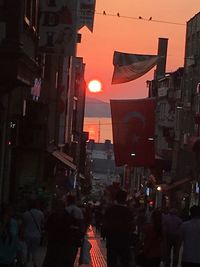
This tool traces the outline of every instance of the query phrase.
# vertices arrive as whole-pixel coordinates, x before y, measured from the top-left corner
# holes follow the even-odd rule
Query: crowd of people
[[[2,205],[0,212],[0,267],[28,266],[31,261],[34,267],[39,267],[37,253],[41,246],[45,246],[45,255],[43,263],[43,267],[73,267],[78,253],[80,247],[79,265],[87,262],[83,262],[83,244],[87,246],[85,252],[89,253],[91,246],[87,239],[87,232],[90,224],[96,229],[96,233],[106,242],[107,256],[107,267],[131,267],[135,266],[150,267],[159,267],[161,263],[165,267],[178,267],[180,261],[182,267],[200,267],[200,206],[194,206],[190,208],[190,217],[185,221],[179,216],[178,212],[175,208],[165,209],[134,206],[127,202],[127,194],[125,190],[120,190],[116,193],[115,200],[111,203],[106,203],[97,205],[87,204],[78,206],[74,195],[70,194],[65,198],[54,197],[51,203],[51,209],[43,210],[39,199],[30,199],[27,208],[21,213],[16,213],[11,205]],[[87,261],[90,259],[87,254]]]
[[[15,211],[12,205],[8,205],[2,204],[0,212],[0,267],[10,267],[19,266],[17,267],[27,266],[31,263],[33,267],[39,267],[38,258],[38,252],[41,246],[46,246],[46,254],[44,258],[43,267],[73,267],[79,247],[82,247],[83,240],[86,239],[86,233],[89,225],[87,220],[86,211],[84,214],[84,210],[77,206],[75,195],[68,195],[66,199],[64,200],[60,198],[53,198],[50,210],[42,210],[41,202],[37,199],[29,199],[27,208],[24,212],[18,213]]]
[[[157,267],[161,266],[168,267],[178,267],[180,261],[182,267],[200,267],[200,206],[191,206],[189,216],[186,220],[180,217],[177,209],[173,208],[167,209],[148,207],[131,206],[127,201],[127,193],[121,189],[116,195],[115,203],[106,209],[97,208],[95,215],[96,219],[95,219],[97,231],[101,233],[102,239],[106,238],[107,256],[107,263],[108,267],[117,267],[115,266],[126,267],[138,266],[147,267]]]

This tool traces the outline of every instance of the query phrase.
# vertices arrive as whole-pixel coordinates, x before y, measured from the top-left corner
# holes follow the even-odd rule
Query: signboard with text
[[[40,34],[39,45],[41,50],[47,51],[51,51],[51,53],[68,55],[75,55],[75,51],[77,34],[77,0],[68,0],[52,1],[40,0],[40,10],[41,14],[40,25]]]

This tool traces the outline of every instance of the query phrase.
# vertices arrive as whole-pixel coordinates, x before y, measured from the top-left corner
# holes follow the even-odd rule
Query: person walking
[[[130,250],[131,242],[131,237],[133,225],[133,218],[131,210],[126,206],[126,202],[127,194],[125,191],[121,190],[116,194],[116,204],[115,204],[106,210],[104,220],[104,227],[106,239],[107,255],[107,267],[114,267],[118,266],[123,267],[129,267],[131,263],[131,248]]]
[[[72,221],[71,232],[72,241],[71,245],[72,249],[71,250],[71,258],[74,265],[74,261],[75,262],[78,250],[78,248],[81,248],[83,243],[84,235],[86,234],[87,228],[86,230],[87,227],[84,221],[84,216],[82,211],[81,208],[78,207],[76,203],[76,197],[73,195],[68,195],[67,198],[67,205],[65,209],[71,217],[73,222]]]
[[[200,207],[198,206],[192,206],[190,209],[191,220],[187,221],[182,224],[180,233],[181,235],[181,239],[183,244],[182,263],[181,267],[200,267]]]
[[[13,217],[13,209],[11,205],[7,205],[5,204],[1,206],[0,215],[0,267],[11,267],[13,266],[18,253],[20,248],[19,245],[19,230],[17,222]]]
[[[151,218],[151,222],[146,224],[144,227],[143,232],[143,261],[143,267],[159,267],[163,254],[163,248],[164,238],[162,220],[162,214],[161,210],[157,209],[155,209],[152,213]]]
[[[34,267],[38,267],[37,260],[37,253],[40,246],[41,237],[42,229],[44,222],[44,217],[43,213],[40,209],[39,206],[39,202],[36,200],[31,200],[30,203],[29,210],[25,211],[23,215],[24,238],[25,241],[27,246],[28,260],[26,261],[30,262],[32,259],[33,265]]]
[[[72,223],[73,223],[71,215],[65,210],[65,203],[61,200],[56,200],[54,204],[53,211],[48,218],[45,224],[45,228],[47,235],[47,249],[45,257],[43,264],[43,267],[74,267],[74,247],[72,243],[71,228]]]
[[[182,221],[178,215],[178,213],[177,209],[173,208],[172,207],[167,215],[163,215],[163,224],[165,235],[165,255],[164,257],[165,267],[170,267],[171,265],[171,253],[173,250],[173,254],[172,267],[176,267],[178,266],[179,258],[179,253],[181,244],[180,235],[180,229],[182,222]]]

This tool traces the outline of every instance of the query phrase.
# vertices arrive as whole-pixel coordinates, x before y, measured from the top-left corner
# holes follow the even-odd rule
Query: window
[[[25,0],[25,10],[24,19],[26,23],[29,27],[33,28],[34,32],[36,30],[37,26],[38,9],[38,0]]]
[[[159,118],[160,120],[164,120],[165,119],[166,111],[166,103],[161,103],[160,106],[160,111]]]
[[[26,23],[30,26],[31,22],[30,24],[31,20],[31,1],[29,0],[25,0],[25,19]]]
[[[37,9],[37,0],[32,0],[31,16],[32,20],[32,25],[36,30],[37,26],[37,12],[38,14]]]
[[[56,6],[55,0],[48,0],[47,3],[48,1],[48,6]]]

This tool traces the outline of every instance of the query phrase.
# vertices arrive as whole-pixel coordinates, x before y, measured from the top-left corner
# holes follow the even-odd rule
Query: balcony
[[[7,47],[5,43],[5,45],[0,47],[0,56],[1,68],[0,89],[1,93],[3,93],[8,90],[8,88],[12,89],[12,87],[17,86],[30,86],[32,85],[34,80],[38,75],[38,69],[39,71],[38,64],[34,60],[24,53],[19,44],[14,45],[14,43],[12,47]]]

